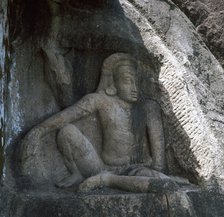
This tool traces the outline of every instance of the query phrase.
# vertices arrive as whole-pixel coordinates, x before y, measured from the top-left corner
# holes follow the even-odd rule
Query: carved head
[[[104,62],[102,68],[102,72],[100,82],[98,87],[97,92],[103,92],[107,94],[108,95],[112,96],[116,95],[123,100],[129,102],[133,102],[137,101],[138,97],[138,93],[135,80],[136,70],[136,61],[130,54],[122,53],[117,53],[108,57]]]

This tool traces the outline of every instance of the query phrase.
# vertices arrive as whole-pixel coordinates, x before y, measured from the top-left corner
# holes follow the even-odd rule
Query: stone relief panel
[[[191,25],[171,1],[111,0],[90,1],[70,0],[28,1],[14,0],[12,6],[18,20],[10,23],[11,63],[7,76],[7,83],[5,92],[7,99],[5,122],[6,141],[4,149],[5,164],[3,184],[12,191],[11,201],[19,204],[16,211],[22,216],[30,212],[44,217],[48,212],[54,215],[80,215],[79,204],[86,215],[88,208],[102,214],[104,207],[109,210],[120,201],[123,212],[139,210],[143,213],[154,213],[159,215],[162,207],[167,215],[188,216],[196,216],[194,209],[202,204],[198,198],[208,197],[206,188],[213,187],[215,193],[223,187],[223,149],[210,125],[207,109],[216,108],[216,98],[210,98],[216,93],[215,82],[210,86],[206,73],[223,75],[223,71],[206,48],[197,37]],[[127,192],[145,192],[153,194],[127,194]],[[3,192],[0,199],[9,204]],[[209,204],[212,198],[203,204],[201,210]],[[17,5],[23,5],[22,10],[18,10]],[[27,20],[31,13],[34,19]],[[134,206],[140,197],[139,206]],[[17,189],[20,195],[15,197]],[[205,194],[200,193],[205,190]]]
[[[55,137],[57,148],[61,154],[65,165],[70,174],[68,177],[62,177],[62,180],[56,184],[60,187],[68,187],[81,182],[85,179],[94,175],[99,175],[94,178],[93,182],[82,184],[82,188],[91,185],[96,185],[95,187],[102,185],[109,185],[110,179],[116,181],[110,185],[119,185],[117,180],[124,179],[124,183],[130,179],[121,175],[135,174],[138,179],[138,175],[154,179],[159,177],[170,179],[161,173],[166,170],[165,159],[165,145],[161,113],[160,107],[156,101],[150,100],[141,95],[136,84],[137,70],[137,61],[128,54],[122,53],[110,55],[103,63],[100,82],[96,93],[89,94],[85,96],[72,106],[51,117],[42,123],[33,128],[26,136],[22,142],[24,164],[27,159],[35,155],[36,150],[40,145],[42,137],[53,131],[57,130]],[[99,124],[102,141],[101,151],[97,150],[85,135],[76,127],[76,122],[85,117],[95,114]],[[84,125],[88,127],[88,122],[83,122]],[[29,165],[24,168],[30,170]],[[139,189],[143,187],[139,182]],[[102,181],[104,177],[108,180]],[[136,183],[140,181],[136,179]]]
[[[100,80],[97,90],[93,93],[87,94],[79,100],[73,105],[52,116],[36,126],[23,138],[21,143],[22,165],[22,174],[29,176],[29,180],[35,182],[40,188],[40,184],[45,184],[51,177],[53,182],[58,188],[70,188],[80,193],[87,192],[104,187],[131,192],[169,193],[173,201],[178,204],[178,201],[184,200],[184,205],[180,204],[181,212],[186,213],[190,216],[196,216],[195,212],[191,202],[188,196],[184,191],[180,190],[181,186],[186,186],[190,185],[189,181],[184,178],[165,175],[167,171],[166,153],[162,114],[160,106],[158,102],[147,97],[140,89],[139,82],[140,74],[137,59],[131,55],[126,53],[114,53],[108,57],[103,61]],[[97,129],[101,140],[101,146],[95,141],[86,132],[91,131],[92,126]],[[52,173],[52,168],[44,168],[44,158],[49,167],[49,160],[56,158],[61,159],[54,165],[55,173]],[[99,125],[91,126],[88,121],[83,118],[90,116]],[[77,123],[80,119],[84,119],[82,123],[85,127],[85,129]],[[48,158],[50,150],[51,159]],[[44,175],[48,180],[43,180]],[[35,164],[36,168],[30,166]],[[97,132],[93,132],[93,136]],[[42,147],[46,147],[45,151]]]
[[[135,75],[140,102],[150,100],[152,105],[159,104],[154,110],[158,111],[162,107],[162,111],[157,119],[163,121],[160,128],[165,141],[163,149],[158,149],[164,153],[159,157],[154,157],[153,142],[149,142],[151,149],[143,153],[149,153],[148,159],[151,163],[150,170],[154,168],[155,160],[163,156],[165,162],[162,171],[174,175],[185,177],[195,183],[206,183],[211,181],[213,177],[218,177],[221,172],[221,165],[214,161],[215,150],[219,149],[217,142],[214,138],[207,138],[204,132],[211,132],[207,127],[207,122],[203,115],[200,107],[196,98],[200,96],[194,88],[191,82],[186,83],[187,79],[185,75],[193,71],[188,68],[190,63],[184,53],[175,53],[172,47],[164,42],[162,35],[155,31],[156,27],[151,25],[150,18],[146,18],[141,10],[141,2],[137,1],[114,1],[111,8],[107,7],[83,9],[79,3],[75,4],[69,3],[64,8],[62,2],[49,1],[48,5],[51,12],[51,22],[45,36],[37,41],[29,39],[18,46],[19,40],[14,42],[15,51],[17,55],[15,69],[20,72],[14,76],[12,80],[18,87],[18,94],[10,98],[16,104],[15,108],[19,111],[19,115],[13,123],[9,122],[8,129],[16,121],[20,127],[18,131],[12,131],[10,135],[13,139],[11,143],[20,144],[20,140],[26,133],[30,140],[43,134],[43,128],[28,132],[39,123],[43,123],[59,112],[83,100],[92,93],[94,97],[100,94],[97,88],[104,76],[102,65],[106,58],[117,52],[129,54],[138,62]],[[60,186],[68,186],[89,177],[88,172],[83,175],[76,161],[76,157],[69,164],[66,159],[68,151],[64,150],[65,154],[59,144],[63,137],[71,132],[94,148],[95,156],[100,156],[99,161],[103,161],[102,153],[104,152],[105,138],[105,132],[104,121],[97,110],[93,110],[90,115],[72,123],[70,120],[65,123],[73,124],[64,127],[58,139],[58,132],[51,130],[40,140],[32,141],[34,145],[23,145],[22,156],[18,155],[24,175],[34,178],[28,181],[56,184]],[[170,40],[172,35],[176,35],[175,28],[175,22],[171,24],[172,29],[166,29],[166,38]],[[141,121],[141,114],[145,110],[143,105],[139,111],[138,105],[131,113],[132,117],[138,116]],[[164,6],[164,10],[170,10],[173,14],[174,6],[165,2],[159,2]],[[105,93],[113,95],[120,88],[110,87],[110,83]],[[162,21],[162,26],[166,26],[166,22],[172,22],[172,19],[165,17]],[[28,100],[17,100],[17,95],[22,96],[27,95]],[[71,167],[78,173],[72,177]],[[144,140],[152,138],[148,136],[139,136]],[[158,14],[154,12],[153,19],[155,20]],[[70,177],[72,181],[66,181],[65,177]],[[205,165],[213,161],[209,168]],[[130,158],[141,158],[139,150],[139,156]],[[155,12],[157,8],[151,8]],[[16,150],[20,150],[19,144]],[[128,134],[129,139],[133,136]],[[176,48],[181,49],[173,43]],[[28,88],[31,92],[27,94]],[[203,125],[199,125],[202,120]],[[136,132],[141,130],[141,126]]]

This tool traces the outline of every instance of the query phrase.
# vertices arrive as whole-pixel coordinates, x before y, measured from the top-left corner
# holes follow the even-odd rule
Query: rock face
[[[7,69],[8,52],[9,46],[8,33],[7,28],[8,30],[6,11],[7,6],[7,2],[5,1],[1,1],[0,6],[0,44],[1,42],[0,49],[0,109],[0,116],[1,120],[3,120],[5,115],[4,107],[5,96],[4,92],[6,76],[5,72]],[[1,121],[0,128],[0,135],[1,139],[0,146],[0,170],[1,178],[3,173],[4,155],[4,147],[3,149],[4,144],[3,140],[4,125],[4,121]]]
[[[193,203],[194,212],[192,213],[186,212],[186,210],[182,208],[187,201],[182,200],[177,202],[174,195],[169,194],[171,193],[155,195],[157,194],[133,194],[122,192],[98,191],[92,192],[84,195],[76,194],[69,192],[54,192],[54,194],[48,192],[38,191],[40,192],[32,191],[18,195],[12,192],[9,193],[6,189],[1,190],[4,194],[0,194],[0,216],[15,217],[27,217],[31,216],[36,217],[56,217],[54,216],[68,217],[83,216],[88,217],[92,216],[127,217],[144,217],[148,216],[153,217],[165,217],[169,216],[174,217],[188,217],[192,216],[197,217],[220,217],[224,215],[223,203],[224,199],[223,195],[194,190],[186,192]]]
[[[216,154],[212,157],[212,153],[216,152],[213,145],[216,143],[219,147],[222,143],[222,134],[219,128],[222,124],[223,108],[222,110],[223,94],[223,89],[221,84],[223,81],[223,70],[217,61],[209,53],[205,46],[199,40],[196,33],[193,30],[185,31],[189,28],[193,28],[177,8],[171,3],[152,1],[146,2],[136,1],[132,1],[132,11],[127,13],[135,23],[135,17],[142,17],[142,22],[140,27],[140,21],[136,22],[141,32],[145,44],[148,50],[152,51],[156,54],[165,55],[161,58],[173,59],[167,55],[175,56],[177,62],[168,63],[168,66],[161,67],[159,80],[164,88],[163,98],[164,106],[164,110],[174,127],[167,127],[171,130],[170,135],[175,135],[176,139],[170,143],[173,148],[175,156],[181,164],[190,173],[194,161],[195,163],[194,169],[200,167],[201,169],[196,169],[199,174],[201,173],[211,176],[207,174],[218,169],[221,174],[223,169],[221,164],[215,166],[209,171],[207,165],[205,168],[202,164],[206,165],[207,163],[203,162],[207,157],[202,157],[202,151],[206,156],[210,155],[213,160]],[[189,147],[191,151],[186,150],[186,143],[187,139],[181,129],[191,137]],[[210,127],[202,129],[200,123],[210,122]],[[204,146],[206,139],[211,145],[210,150],[205,150]],[[204,134],[207,130],[214,132],[210,134],[208,139]],[[158,36],[165,39],[164,47],[162,46],[163,42],[157,39]],[[158,7],[163,9],[163,13],[156,14],[159,10]],[[200,158],[195,157],[198,150],[200,153]],[[173,112],[173,111],[177,120],[173,119]],[[193,97],[195,90],[197,97]],[[206,170],[199,172],[203,167]],[[153,27],[155,32],[149,30]],[[166,95],[170,100],[164,99]],[[172,101],[170,105],[167,104],[168,101]],[[149,31],[145,31],[147,25]],[[220,80],[215,79],[219,76]],[[201,111],[197,110],[200,106]],[[130,7],[129,3],[126,8]],[[219,141],[215,142],[219,137]],[[195,154],[191,155],[192,151]],[[221,159],[223,154],[220,154]],[[182,144],[185,144],[183,148]]]
[[[116,216],[223,216],[222,205],[224,184],[224,164],[223,132],[224,126],[224,70],[202,41],[193,25],[174,3],[168,0],[139,0],[57,1],[24,1],[16,0],[9,3],[9,30],[10,48],[6,42],[0,47],[1,57],[1,70],[4,71],[1,86],[5,113],[1,115],[4,126],[4,164],[2,180],[3,187],[0,199],[0,216],[28,216],[33,212],[37,216],[80,216],[85,212],[87,216],[113,215],[111,209],[116,211]],[[109,196],[103,191],[95,191],[96,195],[74,193],[72,189],[60,190],[53,186],[57,180],[70,174],[57,147],[57,130],[50,130],[49,134],[35,142],[36,136],[28,133],[31,129],[62,110],[72,105],[84,96],[95,92],[100,80],[103,61],[113,53],[128,53],[138,61],[137,76],[142,96],[155,102],[161,106],[165,141],[165,174],[185,182],[175,191],[170,189],[168,193],[160,192],[150,192],[146,194],[126,194],[114,190]],[[103,141],[101,127],[96,115],[74,124],[92,143],[99,148]],[[196,22],[199,31],[212,36],[208,38],[210,46],[217,46],[212,31],[217,31],[217,26],[205,29],[204,26],[210,25],[212,13],[201,13]],[[1,26],[5,35],[0,30],[0,40],[8,41],[6,20],[1,17]],[[30,135],[30,142],[25,149],[21,147],[24,135]],[[186,1],[180,5],[187,8],[194,3]],[[115,209],[117,201],[122,204],[120,212]],[[214,205],[215,211],[211,212],[212,208],[205,213],[206,208]],[[107,93],[112,94],[114,90],[110,89]],[[5,13],[7,8],[4,3],[3,8]],[[186,184],[186,178],[192,184]],[[174,196],[180,192],[179,198]],[[10,54],[9,58],[4,54]],[[176,207],[176,201],[180,201]]]
[[[195,25],[198,32],[199,32],[206,44],[213,53],[218,59],[223,66],[224,66],[223,52],[224,52],[224,26],[223,22],[224,18],[224,2],[221,0],[196,0],[198,1],[192,0],[183,0],[185,1],[174,0],[174,1],[186,14],[194,24]]]

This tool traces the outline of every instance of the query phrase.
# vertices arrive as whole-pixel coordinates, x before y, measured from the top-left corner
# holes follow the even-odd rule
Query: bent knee
[[[75,137],[80,134],[80,132],[78,128],[72,124],[66,124],[66,125],[62,127],[59,131],[57,135],[57,142],[60,146],[61,143],[63,143],[68,140],[73,139],[71,138]]]

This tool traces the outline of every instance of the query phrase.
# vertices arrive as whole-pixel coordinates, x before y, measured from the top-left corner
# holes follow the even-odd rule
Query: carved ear
[[[107,95],[111,96],[115,96],[117,93],[117,89],[114,87],[108,87],[105,91]]]

